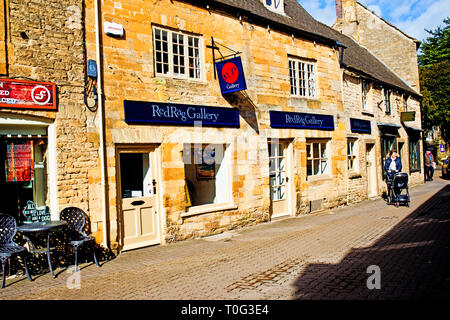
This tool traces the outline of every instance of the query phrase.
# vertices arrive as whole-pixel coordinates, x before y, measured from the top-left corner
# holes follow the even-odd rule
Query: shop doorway
[[[160,216],[158,208],[158,195],[156,153],[154,148],[141,148],[137,149],[127,148],[119,148],[117,153],[118,155],[118,173],[119,177],[118,181],[120,200],[121,229],[123,246],[122,250],[128,250],[156,244],[160,244]]]
[[[28,202],[32,201],[38,209],[46,208],[47,182],[47,139],[42,137],[32,137],[30,134],[30,138],[13,138],[5,136],[0,137],[0,193],[2,196],[2,213],[6,213],[15,217],[19,224],[27,219],[22,213]]]
[[[366,159],[367,181],[367,190],[368,198],[376,197],[377,195],[377,179],[376,168],[375,145],[373,144],[366,144]]]
[[[291,172],[290,167],[291,152],[290,144],[286,142],[272,141],[269,144],[269,159],[270,197],[271,201],[270,206],[270,210],[271,218],[273,218],[290,215],[291,208],[290,199],[291,201],[290,192],[290,176]]]

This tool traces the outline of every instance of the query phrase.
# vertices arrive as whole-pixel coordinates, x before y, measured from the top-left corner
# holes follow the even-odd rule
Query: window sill
[[[162,81],[160,80],[167,81],[171,81],[169,80],[176,81],[186,81],[198,84],[207,84],[207,82],[202,78],[199,79],[186,77],[177,77],[170,75],[156,74],[154,78],[156,82],[157,81]]]
[[[332,176],[328,174],[322,174],[324,175],[308,176],[307,177],[307,181],[310,182],[314,182],[330,180],[332,179]]]
[[[293,95],[291,93],[290,98],[293,99],[300,100],[304,100],[320,102],[320,100],[318,96],[310,97],[305,96]]]
[[[361,172],[360,174],[359,172],[350,170],[348,176],[349,179],[353,179],[362,178]]]
[[[201,214],[215,212],[219,211],[232,210],[238,209],[238,206],[235,205],[231,203],[222,203],[220,204],[211,204],[201,205],[193,207],[188,208],[187,212],[181,214],[182,219],[183,218]]]
[[[365,115],[369,116],[374,117],[374,113],[368,111],[364,111],[363,109],[362,114]]]

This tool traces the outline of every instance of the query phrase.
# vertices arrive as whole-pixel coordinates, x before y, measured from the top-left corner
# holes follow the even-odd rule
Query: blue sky
[[[357,0],[362,4],[409,35],[421,41],[423,41],[429,34],[423,29],[433,30],[442,25],[445,18],[450,17],[450,0]],[[335,20],[335,0],[297,0],[315,19],[331,26]]]

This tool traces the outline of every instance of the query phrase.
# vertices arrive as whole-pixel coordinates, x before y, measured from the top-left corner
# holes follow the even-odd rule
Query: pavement
[[[82,263],[79,274],[63,267],[56,270],[57,278],[53,279],[49,273],[33,276],[34,281],[30,282],[23,276],[8,278],[5,289],[0,289],[0,300],[15,300],[192,300],[371,300],[450,299],[450,181],[441,179],[436,172],[434,181],[410,189],[411,207],[396,207],[387,205],[383,199],[367,200],[352,206],[338,208],[318,213],[287,218],[227,232],[223,234],[205,238],[188,240],[162,246],[154,246],[121,253],[114,259],[102,262],[101,269],[90,263]]]

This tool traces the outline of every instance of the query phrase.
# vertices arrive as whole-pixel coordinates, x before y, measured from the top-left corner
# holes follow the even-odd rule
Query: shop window
[[[0,139],[0,193],[2,196],[2,213],[6,213],[15,217],[19,223],[26,219],[21,213],[26,206],[28,201],[32,201],[38,209],[45,208],[46,203],[47,187],[46,156],[47,144],[45,139],[7,139]]]
[[[348,170],[354,171],[357,171],[358,167],[357,158],[357,140],[355,139],[348,139],[347,142],[347,152]]]
[[[319,140],[315,141],[311,141],[307,142],[307,175],[310,176],[324,175],[329,173],[329,160],[328,156],[329,140]]]
[[[385,113],[387,114],[391,114],[391,90],[389,89],[384,89],[384,99]]]
[[[368,96],[369,89],[369,85],[366,81],[362,80],[362,106],[364,111],[369,111]]]
[[[154,48],[156,75],[169,76],[177,78],[201,79],[201,38],[199,37],[169,30],[153,27],[154,37]]]
[[[226,145],[218,144],[205,144],[201,145],[193,144],[184,144],[183,156],[186,184],[186,199],[187,207],[192,207],[210,204],[218,204],[229,203],[231,196],[229,178],[229,174],[230,157]]]
[[[301,60],[290,58],[289,63],[290,81],[291,95],[296,96],[314,98],[316,97],[316,74],[315,76],[316,71],[315,64],[311,62],[306,62]]]
[[[409,142],[409,161],[410,171],[420,171],[420,165],[421,167],[420,158],[420,139],[417,137],[410,137]]]

